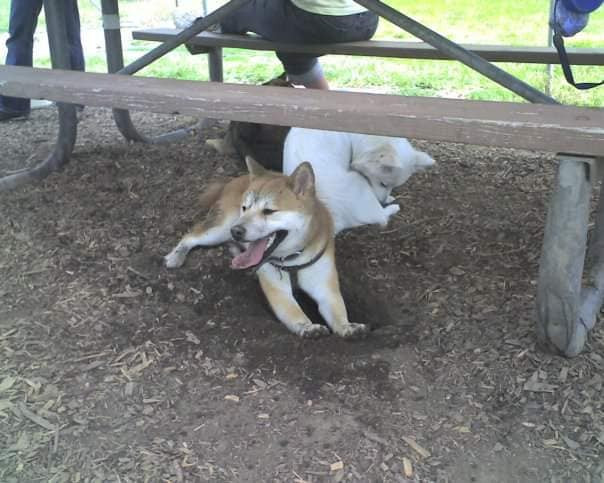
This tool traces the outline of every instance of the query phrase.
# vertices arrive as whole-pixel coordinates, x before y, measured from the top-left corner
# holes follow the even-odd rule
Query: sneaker
[[[29,115],[29,111],[20,112],[14,111],[0,111],[0,122],[2,122],[14,119],[22,118],[26,119]]]
[[[184,30],[189,27],[198,19],[203,17],[196,17],[193,13],[189,12],[186,15],[178,16],[173,12],[174,23],[176,27]],[[195,55],[205,53],[209,52],[208,51],[207,47],[200,46],[190,43],[186,43],[185,47],[189,52],[190,54]],[[213,24],[206,29],[206,32],[221,33],[221,28],[220,24]]]
[[[173,22],[176,28],[183,29],[183,30],[191,26],[199,16],[193,12],[184,8],[176,8],[172,14]]]
[[[31,110],[48,108],[54,106],[54,102],[46,100],[36,99],[31,99],[30,102],[30,108]]]
[[[172,14],[173,22],[176,28],[183,30],[192,26],[195,22],[197,20],[204,17],[189,10],[185,10],[184,8],[176,8]],[[222,33],[220,24],[213,24],[206,29],[206,31],[216,33]]]

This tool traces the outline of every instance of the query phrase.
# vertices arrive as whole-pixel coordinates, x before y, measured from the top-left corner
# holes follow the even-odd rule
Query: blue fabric
[[[604,0],[562,0],[562,2],[566,8],[572,11],[579,13],[587,14],[592,12],[601,6]]]
[[[10,8],[9,31],[9,37],[6,43],[7,48],[6,65],[27,66],[31,67],[33,63],[33,39],[39,15],[43,4],[43,0],[12,0]],[[84,71],[85,64],[82,46],[80,38],[80,21],[77,0],[60,0],[66,2],[66,28],[70,51],[71,69]],[[0,111],[15,113],[28,113],[30,109],[30,99],[0,96]]]
[[[588,22],[589,16],[588,14],[578,12],[573,9],[569,9],[565,0],[561,0],[555,4],[554,13],[554,20],[553,27],[555,32],[566,37],[571,37],[585,28]]]

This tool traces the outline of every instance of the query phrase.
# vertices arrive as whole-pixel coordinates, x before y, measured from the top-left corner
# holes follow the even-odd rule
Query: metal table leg
[[[219,21],[230,13],[250,0],[233,0],[209,15],[197,21],[190,27],[184,30],[175,38],[164,43],[128,66],[124,67],[119,18],[118,0],[102,0],[103,24],[105,36],[107,62],[109,73],[132,74],[136,72],[186,42],[191,38]],[[150,138],[138,132],[132,122],[129,111],[120,109],[114,109],[113,114],[117,127],[127,140],[149,143],[158,143],[174,141],[180,139],[201,127],[203,121],[192,126]],[[217,49],[209,54],[211,80],[222,80],[221,49]]]
[[[604,302],[604,198],[601,187],[598,206],[596,214],[595,226],[592,239],[587,256],[590,267],[589,273],[587,279],[587,284],[583,288],[581,296],[581,304],[580,319],[587,330],[591,330],[594,326],[598,315]],[[604,158],[596,159],[599,182],[604,174]]]
[[[223,52],[221,47],[213,47],[208,50],[208,56],[209,76],[211,81],[216,82],[223,82]]]
[[[579,322],[579,313],[581,302],[581,289],[587,238],[587,231],[592,184],[590,166],[582,158],[562,157],[560,161],[559,170],[549,207],[540,263],[537,301],[538,305],[538,334],[540,339],[552,349],[568,356],[576,355],[583,347],[587,331]]]
[[[549,208],[540,263],[538,293],[538,336],[549,348],[567,357],[576,356],[583,350],[589,330],[593,328],[604,297],[604,198],[600,197],[593,240],[587,260],[591,262],[592,268],[588,276],[587,286],[583,287],[584,267],[586,263],[586,247],[592,189],[601,178],[602,161],[564,155],[559,157],[560,166]]]
[[[0,191],[5,191],[16,188],[29,182],[41,179],[47,176],[52,172],[59,169],[69,161],[77,135],[77,119],[75,106],[71,104],[57,103],[59,119],[59,127],[57,141],[52,153],[44,160],[31,168],[0,178]],[[51,0],[44,0],[44,7],[53,69],[71,69],[71,63],[69,55],[69,44],[67,39],[64,2],[58,2]]]
[[[105,39],[106,57],[109,73],[114,73],[122,69],[124,66],[119,14],[118,0],[102,0],[101,4],[102,8],[104,35]],[[177,130],[154,137],[149,137],[139,132],[135,127],[132,121],[128,110],[120,109],[113,109],[112,111],[115,122],[118,129],[127,140],[131,141],[148,143],[153,144],[178,140],[188,135],[199,127],[199,123],[189,127]]]

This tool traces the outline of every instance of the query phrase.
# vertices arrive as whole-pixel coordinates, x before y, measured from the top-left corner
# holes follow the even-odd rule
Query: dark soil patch
[[[553,157],[539,153],[417,142],[439,162],[438,168],[414,178],[398,192],[403,210],[385,230],[369,227],[346,233],[336,243],[343,289],[352,320],[369,323],[374,330],[367,339],[351,343],[332,336],[316,341],[301,340],[287,332],[270,313],[253,276],[233,272],[222,249],[193,251],[182,270],[167,271],[160,262],[197,215],[196,197],[209,178],[239,174],[238,161],[218,156],[204,147],[204,139],[222,134],[224,127],[211,128],[176,144],[141,145],[124,143],[105,109],[85,109],[72,162],[62,171],[37,184],[0,196],[0,481],[259,481],[400,481],[479,482],[604,481],[604,434],[603,396],[604,332],[597,327],[583,355],[569,361],[538,350],[534,330],[536,279],[547,199],[555,168]],[[29,121],[0,124],[3,146],[2,173],[21,167],[33,150],[53,143],[55,113],[36,110]],[[191,119],[137,113],[134,118],[143,131],[157,133],[190,123]],[[534,379],[547,384],[545,392],[532,392],[526,382]]]

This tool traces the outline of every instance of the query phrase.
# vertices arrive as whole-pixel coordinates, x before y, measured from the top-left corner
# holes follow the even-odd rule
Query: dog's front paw
[[[215,150],[220,154],[225,155],[236,154],[236,150],[234,146],[230,143],[229,143],[227,139],[209,139],[204,143]]]
[[[369,333],[370,329],[368,325],[364,324],[354,323],[350,323],[341,332],[337,333],[344,338],[351,339],[358,339],[366,337]]]
[[[309,339],[316,339],[330,334],[329,330],[326,326],[318,324],[311,324],[311,325],[303,327],[299,333],[301,337]]]
[[[221,139],[209,139],[204,142],[207,146],[211,147],[220,154],[224,154],[225,149],[224,145],[224,141]]]
[[[384,211],[387,217],[389,217],[399,212],[400,210],[400,206],[396,203],[392,203],[384,207]]]
[[[174,248],[168,255],[164,256],[164,263],[167,268],[176,268],[180,267],[184,264],[186,257],[186,253],[181,252]]]
[[[400,206],[396,203],[391,203],[383,208],[383,213],[385,217],[385,222],[384,220],[383,226],[385,226],[388,222],[390,217],[399,212],[400,210]]]
[[[344,326],[343,328],[336,332],[340,337],[344,337],[346,339],[361,339],[369,334],[369,326],[365,324],[355,324],[351,323]]]

